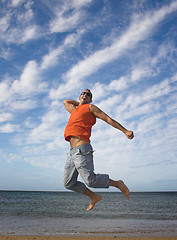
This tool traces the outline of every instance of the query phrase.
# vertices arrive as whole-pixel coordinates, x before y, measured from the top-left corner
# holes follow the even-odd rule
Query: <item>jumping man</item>
[[[129,200],[129,190],[122,180],[115,181],[109,178],[109,175],[105,174],[94,174],[93,155],[93,149],[90,143],[91,130],[92,126],[96,123],[96,117],[106,122],[110,125],[124,133],[128,139],[132,139],[134,136],[133,131],[130,131],[125,128],[119,123],[111,118],[105,113],[96,106],[91,104],[92,100],[92,95],[91,90],[87,89],[82,92],[79,98],[79,102],[74,100],[69,99],[65,99],[63,102],[65,107],[67,111],[71,114],[67,125],[64,134],[65,140],[70,142],[70,150],[67,155],[67,159],[65,167],[64,176],[64,186],[68,189],[84,194],[90,198],[91,202],[87,209],[87,211],[91,210],[97,202],[101,200],[101,196],[93,192],[85,186],[96,188],[108,188],[111,186],[118,188],[124,195]],[[85,183],[85,184],[77,180],[79,174],[80,174]]]

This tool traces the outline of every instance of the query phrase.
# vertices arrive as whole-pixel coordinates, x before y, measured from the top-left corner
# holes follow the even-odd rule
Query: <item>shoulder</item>
[[[90,104],[89,107],[90,112],[96,117],[98,117],[99,114],[102,113],[102,110],[100,109],[96,106],[92,104]]]
[[[100,110],[96,105],[90,104],[89,105],[89,109],[96,110]]]
[[[97,106],[93,105],[94,104],[89,104],[89,108],[90,112],[91,112],[96,109],[97,109]]]

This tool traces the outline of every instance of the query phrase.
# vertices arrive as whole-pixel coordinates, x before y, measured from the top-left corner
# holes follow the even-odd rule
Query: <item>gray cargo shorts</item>
[[[77,192],[84,193],[86,189],[86,184],[88,187],[99,188],[109,188],[109,175],[107,174],[96,174],[94,173],[93,154],[93,149],[91,145],[89,144],[84,144],[75,148],[71,148],[69,152],[67,154],[67,158],[65,166],[64,175],[64,184],[65,188],[72,190]],[[84,180],[85,184],[77,180],[79,173],[83,180]]]

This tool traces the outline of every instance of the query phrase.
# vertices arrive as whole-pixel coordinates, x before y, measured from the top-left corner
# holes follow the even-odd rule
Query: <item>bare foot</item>
[[[94,207],[96,203],[102,199],[102,197],[98,195],[95,194],[93,198],[92,196],[92,201],[90,205],[88,206],[87,211],[89,211]]]
[[[120,181],[117,181],[117,187],[124,195],[128,200],[129,198],[129,190],[127,186],[126,186],[122,180],[118,180]]]

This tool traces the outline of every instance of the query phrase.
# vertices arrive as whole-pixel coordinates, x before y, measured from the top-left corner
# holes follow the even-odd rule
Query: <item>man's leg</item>
[[[79,181],[77,181],[78,176],[78,172],[75,166],[72,158],[70,152],[67,154],[67,158],[64,171],[64,184],[65,188],[78,192],[82,193],[84,192],[86,188],[85,184]]]
[[[98,195],[87,188],[86,188],[85,192],[82,193],[91,198],[91,202],[87,209],[87,211],[89,211],[94,207],[96,203],[102,199],[103,198],[99,195]]]
[[[111,179],[109,179],[109,186],[112,186],[118,188],[124,195],[128,200],[129,198],[129,190],[127,186],[126,186],[122,180],[115,181]],[[88,206],[87,211],[89,211],[94,207],[96,203],[102,199],[103,198],[99,195],[98,195],[87,188],[86,188],[85,192],[82,193],[91,198],[91,204]]]
[[[109,186],[113,186],[119,189],[124,195],[128,200],[129,198],[129,190],[127,186],[126,186],[122,180],[115,181],[111,179],[109,179]],[[103,198],[99,195],[93,192],[87,188],[86,188],[85,192],[82,193],[89,197],[90,197],[91,201],[90,205],[88,206],[87,211],[89,211],[94,207],[96,203],[102,199]]]
[[[109,186],[113,186],[117,188],[124,194],[127,199],[129,199],[129,191],[127,187],[124,183],[123,181],[119,180],[120,181],[115,181],[111,179],[108,178],[110,177],[106,174],[95,174],[94,172],[93,159],[92,151],[90,151],[90,147],[87,145],[83,145],[85,146],[80,146],[80,149],[76,154],[77,157],[74,160],[77,170],[83,179],[86,184],[90,187],[97,188],[109,188]],[[85,186],[85,189],[80,192],[87,196],[91,198],[91,204],[88,206],[87,211],[91,210],[95,205],[97,202],[101,200],[101,196],[98,195],[90,190]],[[82,149],[84,148],[89,148],[87,149]],[[75,190],[77,189],[72,189]]]
[[[109,176],[106,174],[96,174],[94,173],[93,154],[93,150],[90,144],[81,145],[79,148],[79,155],[77,152],[77,156],[74,161],[75,161],[75,165],[77,169],[78,172],[88,187],[97,188],[108,188],[109,186]],[[87,209],[87,211],[91,210],[95,205],[96,203],[102,199],[103,198],[99,195],[95,193],[86,187],[84,191],[82,193],[87,196],[91,199],[91,202]]]
[[[127,186],[126,186],[122,180],[115,181],[111,179],[109,179],[109,186],[112,186],[118,188],[124,195],[128,200],[129,198],[129,190]]]

